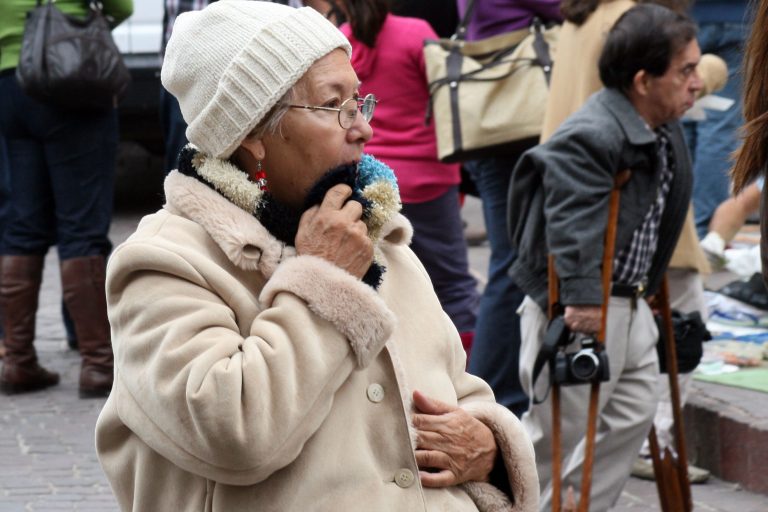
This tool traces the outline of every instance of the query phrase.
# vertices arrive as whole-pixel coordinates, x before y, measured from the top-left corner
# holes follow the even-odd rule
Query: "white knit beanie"
[[[350,56],[351,47],[344,35],[318,12],[308,7],[297,9],[274,3],[249,0],[220,0],[202,10],[183,13],[176,20],[167,48],[161,72],[161,81],[165,88],[178,99],[183,117],[188,125],[186,137],[204,152],[218,158],[228,158],[239,145],[278,101],[305,73],[314,62],[337,48],[343,48]]]

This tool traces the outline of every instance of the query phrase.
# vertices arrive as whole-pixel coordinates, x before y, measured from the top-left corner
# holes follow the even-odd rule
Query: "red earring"
[[[267,178],[265,173],[262,168],[262,164],[261,160],[257,161],[257,166],[254,178],[255,182],[263,192],[267,190]]]

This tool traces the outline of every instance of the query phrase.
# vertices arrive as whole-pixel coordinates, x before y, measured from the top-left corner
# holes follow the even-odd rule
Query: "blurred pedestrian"
[[[118,138],[116,109],[83,112],[51,107],[27,96],[21,89],[14,76],[19,57],[26,13],[37,6],[36,0],[19,0],[14,2],[0,2],[0,134],[6,141],[11,185],[10,210],[2,242],[0,262],[0,304],[4,312],[6,355],[0,377],[0,391],[7,393],[28,392],[57,384],[60,376],[39,366],[34,347],[36,314],[45,255],[52,245],[56,245],[59,254],[63,299],[75,325],[82,362],[79,381],[80,396],[103,396],[109,393],[113,378],[113,361],[104,291],[105,263],[111,248],[108,233],[111,220],[116,151]],[[103,0],[104,12],[118,24],[132,13],[132,0]],[[79,0],[58,0],[55,5],[66,14],[83,17],[88,14],[88,4]]]
[[[728,81],[718,95],[734,101],[733,105],[724,111],[706,110],[706,120],[685,122],[686,134],[692,157],[694,170],[693,203],[697,233],[701,239],[706,235],[713,215],[718,206],[731,196],[730,179],[728,175],[731,165],[731,155],[738,146],[738,130],[743,124],[741,89],[742,85],[742,70],[740,66],[748,30],[748,0],[696,0],[690,13],[699,26],[697,37],[703,53],[709,53],[719,56],[726,62],[728,69]]]
[[[490,250],[488,281],[481,297],[472,352],[467,370],[484,379],[491,385],[498,401],[520,417],[528,407],[528,399],[520,383],[518,374],[520,343],[520,322],[516,312],[525,295],[508,274],[509,268],[517,256],[508,239],[507,194],[511,173],[520,155],[499,155],[492,157],[468,161],[464,165],[475,184],[481,199]],[[498,0],[476,1],[473,14],[468,25],[467,40],[475,40],[529,27],[536,16],[547,22],[560,22],[560,0]],[[460,15],[466,11],[468,0],[457,0]]]

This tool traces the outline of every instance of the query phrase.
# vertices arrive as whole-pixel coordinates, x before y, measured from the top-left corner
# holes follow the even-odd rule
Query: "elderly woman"
[[[531,443],[514,416],[495,402],[487,384],[465,372],[465,357],[455,328],[442,310],[423,268],[408,247],[412,228],[398,212],[399,200],[391,169],[363,154],[376,99],[358,97],[359,82],[350,64],[348,40],[316,11],[254,1],[226,0],[177,18],[162,70],[163,85],[179,99],[190,142],[165,182],[166,207],[142,220],[135,234],[115,251],[108,267],[107,292],[115,355],[116,383],[97,424],[97,450],[122,510],[302,511],[315,510],[417,511],[536,510],[538,485]]]

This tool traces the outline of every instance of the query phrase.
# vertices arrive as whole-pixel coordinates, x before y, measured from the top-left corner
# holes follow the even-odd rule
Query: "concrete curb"
[[[694,381],[688,401],[684,409],[684,417],[688,458],[696,465],[707,469],[721,479],[739,484],[747,490],[768,495],[768,394],[739,388]]]

